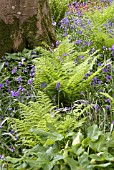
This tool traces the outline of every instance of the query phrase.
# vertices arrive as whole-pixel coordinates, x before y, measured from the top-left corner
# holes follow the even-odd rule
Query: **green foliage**
[[[49,145],[45,142],[44,146],[43,144],[37,145],[30,149],[24,149],[23,152],[23,156],[19,158],[12,158],[8,156],[3,160],[5,161],[1,161],[1,164],[5,166],[9,166],[12,170],[20,169],[26,170],[24,169],[29,169],[40,170],[38,169],[47,170],[53,170],[57,169],[74,170],[74,169],[81,170],[100,170],[105,169],[112,170],[114,167],[114,133],[108,133],[104,134],[101,130],[100,132],[99,129],[95,124],[87,128],[86,134],[83,134],[80,129],[80,131],[76,133],[77,132],[70,132],[70,133],[66,131],[66,135],[65,133],[66,138],[60,133],[59,133],[54,125],[50,125],[54,127],[53,130],[53,134],[52,132],[52,128],[47,132],[40,129],[41,133],[40,134],[37,128],[32,131],[34,134],[39,136],[44,140],[49,139],[54,140],[54,144],[50,145]]]
[[[11,156],[13,154],[12,150],[13,146],[15,140],[11,137],[12,133],[14,134],[17,139],[18,135],[12,131],[12,130],[9,126],[6,121],[8,116],[9,116],[11,120],[11,117],[19,117],[19,106],[18,101],[26,103],[31,100],[34,101],[35,99],[35,92],[32,85],[28,84],[28,80],[30,80],[33,76],[35,69],[34,71],[34,66],[32,60],[32,58],[38,57],[39,54],[40,56],[40,51],[34,49],[34,51],[25,49],[21,52],[11,54],[7,54],[0,59],[0,135],[1,133],[0,140],[0,153],[2,154],[4,153],[9,154],[10,152]],[[16,96],[12,94],[16,92]],[[15,73],[13,73],[14,68],[15,69]]]
[[[43,144],[44,143],[46,139],[45,139],[48,133],[49,129],[53,130],[53,126],[50,126],[50,123],[55,125],[56,129],[64,135],[65,135],[66,131],[74,131],[84,123],[86,118],[84,115],[86,108],[88,108],[88,106],[84,107],[84,109],[82,109],[82,103],[81,105],[72,107],[72,111],[71,109],[67,114],[65,112],[62,116],[61,110],[55,109],[55,106],[52,105],[51,101],[47,95],[43,92],[40,92],[39,90],[38,97],[38,101],[36,102],[29,102],[28,105],[23,105],[25,104],[20,103],[20,119],[18,118],[9,118],[8,121],[9,126],[16,132],[14,133],[18,133],[19,139],[16,143],[21,142],[25,145],[29,146],[30,147],[35,145],[38,143],[39,143]],[[57,134],[54,135],[53,132],[49,138],[51,138],[51,142],[49,139],[47,142],[48,143],[52,143],[54,142],[51,137],[56,136],[58,139],[59,141],[60,136],[57,137]],[[38,134],[41,134],[43,138],[43,140],[37,135],[33,135],[35,134],[30,132],[33,132],[36,127],[38,131],[34,131]],[[83,118],[80,117],[83,115]],[[43,132],[46,131],[45,133]]]
[[[114,32],[113,28],[111,29],[110,25],[108,24],[112,22],[113,24],[114,18],[114,4],[111,4],[113,5],[106,7],[108,8],[104,8],[101,10],[97,10],[91,13],[92,12],[87,12],[86,15],[86,17],[90,19],[91,23],[90,28],[91,26],[90,30],[91,28],[91,34],[89,35],[92,40],[93,41],[95,46],[94,47],[96,46],[98,48],[103,48],[101,47],[105,46],[109,48],[114,44],[114,40],[113,36]]]
[[[82,15],[80,15],[75,9],[75,12],[71,11],[65,14],[65,16],[61,21],[60,28],[63,28],[60,30],[63,30],[63,38],[68,35],[69,35],[71,40],[76,42],[79,40],[80,42],[76,44],[76,49],[79,51],[92,48],[99,49],[102,51],[104,45],[105,46],[108,48],[106,49],[111,48],[111,47],[114,43],[114,37],[113,39],[114,33],[113,25],[114,19],[114,3],[112,4],[106,8],[103,8],[101,4],[99,6],[102,8],[98,10],[96,9],[95,8],[93,3],[92,7],[92,11],[88,4],[88,8],[90,8],[86,11],[87,10],[82,10]]]
[[[1,136],[0,141],[0,168],[3,170],[17,170],[75,170],[114,170],[114,165],[114,108],[113,89],[113,76],[114,70],[112,61],[105,61],[114,55],[114,51],[113,47],[114,41],[113,36],[114,32],[113,28],[114,16],[114,5],[102,10],[103,4],[101,2],[101,10],[95,10],[90,2],[90,12],[85,13],[82,9],[82,15],[72,10],[65,13],[68,6],[68,2],[73,2],[73,0],[50,0],[51,10],[52,10],[53,20],[57,23],[65,16],[61,23],[61,28],[65,29],[64,36],[68,36],[68,38],[61,42],[57,48],[50,47],[50,51],[39,47],[31,51],[25,49],[22,53],[12,54],[7,54],[4,56],[0,65],[0,90],[1,95],[0,104],[1,108],[0,109],[1,115],[0,132]],[[61,39],[60,30],[55,30],[59,32],[58,39]],[[32,85],[35,74],[34,89],[33,84]],[[34,62],[36,66],[36,71],[33,63]],[[99,5],[99,2],[94,4]]]
[[[70,43],[66,38],[54,51],[51,52],[44,50],[44,53],[42,57],[34,60],[34,62],[36,66],[36,71],[34,83],[35,88],[38,89],[45,91],[51,98],[56,97],[56,101],[57,101],[59,97],[60,103],[62,103],[68,105],[72,102],[73,102],[80,96],[80,92],[84,90],[85,92],[86,88],[90,85],[90,83],[95,76],[98,75],[104,66],[104,64],[98,69],[96,69],[92,75],[88,77],[88,79],[85,78],[85,74],[89,73],[90,70],[92,70],[96,60],[99,56],[97,51],[90,55],[88,51],[84,52],[80,52],[80,53],[74,50],[74,43]],[[77,65],[76,61],[79,57],[80,56],[84,56],[84,60],[79,60]],[[56,88],[57,83],[60,83],[60,87],[59,92]]]
[[[50,0],[50,4],[51,12],[53,18],[56,23],[57,25],[59,21],[63,18],[65,13],[68,8],[69,0]]]
[[[101,92],[102,95],[111,100],[111,110],[110,119],[111,123],[113,123],[114,125],[114,98],[112,97],[107,93],[105,93]],[[112,128],[113,128],[113,127],[112,126]]]
[[[44,93],[39,91],[38,94],[38,98],[37,102],[29,102],[28,105],[27,105],[20,103],[20,119],[18,118],[12,118],[7,121],[11,124],[11,127],[15,130],[15,134],[17,132],[20,138],[20,140],[23,140],[23,143],[27,145],[32,146],[37,143],[39,139],[34,135],[33,135],[29,132],[31,127],[36,128],[34,127],[41,128],[45,128],[43,129],[47,130],[46,125],[47,120],[48,122],[52,121],[50,119],[51,115],[50,114],[50,110],[54,108],[54,107],[51,102],[51,101]]]

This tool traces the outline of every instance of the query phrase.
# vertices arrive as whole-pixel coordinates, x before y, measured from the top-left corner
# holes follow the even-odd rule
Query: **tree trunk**
[[[55,45],[56,40],[54,32],[54,28],[52,27],[50,10],[48,0],[0,0],[0,56],[4,55],[5,52],[15,52],[23,50],[23,48],[27,48],[31,49],[35,47],[36,46],[42,45],[42,42],[46,42],[48,44],[54,43]]]

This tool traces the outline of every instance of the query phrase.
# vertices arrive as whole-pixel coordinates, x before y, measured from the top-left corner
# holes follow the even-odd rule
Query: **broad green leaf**
[[[74,168],[77,170],[79,170],[78,167],[79,169],[78,162],[72,158],[68,157],[66,159],[65,157],[65,162],[68,163],[69,167],[70,165],[71,170],[74,170]]]
[[[87,136],[94,141],[98,140],[99,137],[102,133],[103,132],[99,131],[99,129],[97,125],[95,124],[94,124],[88,128],[87,131]]]
[[[86,138],[82,141],[82,146],[85,147],[89,146],[89,145],[92,140],[88,137]]]
[[[89,155],[90,158],[95,161],[104,161],[105,160],[103,156],[101,155],[100,154],[100,153],[96,154],[93,154]]]
[[[112,137],[107,143],[107,148],[110,148],[108,147],[113,148],[114,148],[114,136],[112,136]]]
[[[78,162],[80,166],[85,167],[86,169],[86,167],[89,163],[88,154],[89,153],[85,152],[80,156],[79,157]]]
[[[49,163],[49,156],[45,153],[43,153],[39,152],[38,156],[38,160],[37,158],[36,162],[42,165],[43,164]]]
[[[98,140],[95,141],[91,141],[89,145],[92,149],[99,152],[102,151],[107,151],[108,147],[107,149],[106,142],[106,137],[103,135],[101,135]]]
[[[56,133],[58,132],[52,132],[54,133],[47,132],[42,129],[31,128],[31,130],[30,131],[36,134],[42,138],[46,140],[46,139],[50,139],[54,141],[58,141],[63,139],[65,137],[63,135]]]
[[[43,164],[48,163],[50,162],[47,161],[46,163],[46,160],[42,160],[42,157],[41,160],[43,161],[39,161],[28,158],[26,158],[25,161],[32,169],[35,169],[42,168]],[[40,156],[40,155],[39,154],[39,156]]]
[[[81,146],[78,148],[74,146],[72,146],[72,150],[74,154],[75,153],[78,157],[80,155],[85,151],[83,147]]]
[[[0,63],[0,73],[1,71],[4,66],[4,62],[2,63]]]
[[[31,128],[30,131],[31,132],[36,134],[40,136],[41,137],[45,137],[46,138],[47,137],[49,133],[45,131],[42,129]]]
[[[112,164],[110,163],[106,163],[102,164],[90,165],[87,167],[88,169],[91,168],[100,167],[105,168],[109,166],[110,165]],[[108,170],[108,169],[107,168],[107,170]]]
[[[97,154],[93,154],[89,155],[89,157],[97,161],[114,161],[114,155],[113,157],[110,153],[106,152],[101,152]]]
[[[60,134],[59,134],[56,132],[52,133],[49,133],[48,138],[54,141],[60,141],[65,138],[64,137],[64,136]]]
[[[46,150],[43,146],[39,145],[37,145],[33,147],[29,152],[29,153],[32,152],[45,152]]]
[[[72,143],[72,146],[77,146],[75,145],[81,144],[82,141],[84,137],[83,137],[82,133],[78,132]]]

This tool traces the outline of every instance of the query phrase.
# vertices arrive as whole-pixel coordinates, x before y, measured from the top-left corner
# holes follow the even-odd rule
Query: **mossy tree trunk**
[[[49,4],[48,0],[0,0],[0,58],[6,52],[15,52],[23,50],[23,48],[33,48],[36,46],[42,45],[42,42],[45,42],[50,45],[51,43],[55,43],[56,41],[55,35],[54,33],[54,29],[51,22],[51,16],[50,11]]]

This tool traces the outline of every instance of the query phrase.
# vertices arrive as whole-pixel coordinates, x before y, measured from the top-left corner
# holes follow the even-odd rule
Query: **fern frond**
[[[50,0],[50,2],[51,12],[55,22],[58,24],[59,21],[63,18],[66,11],[67,10],[69,1],[67,0]]]
[[[113,28],[110,28],[113,33],[111,33],[107,31],[107,27],[106,25],[109,21],[113,21],[114,17],[114,4],[111,4],[113,5],[106,7],[108,8],[103,8],[102,11],[98,10],[97,9],[94,13],[90,14],[92,13],[87,13],[87,18],[88,16],[92,23],[91,27],[92,31],[92,32],[90,36],[92,39],[92,40],[96,46],[102,48],[103,46],[110,47],[111,47],[113,43],[114,45],[114,32]]]
[[[28,144],[29,140],[33,140],[32,144],[30,141],[29,145],[38,143],[40,140],[40,138],[31,133],[30,132],[31,127],[36,128],[44,128],[47,132],[48,130],[46,126],[46,123],[51,121],[51,117],[50,110],[55,108],[56,107],[52,105],[51,101],[48,96],[44,93],[39,91],[38,96],[38,101],[36,102],[29,102],[28,105],[27,105],[20,103],[20,119],[12,118],[14,119],[9,119],[10,127],[11,125],[14,130],[15,128],[15,132],[17,132],[20,138],[20,139],[25,145]],[[54,123],[54,119],[53,117],[53,121]]]
[[[60,89],[61,91],[59,96],[62,103],[66,102],[70,103],[76,100],[76,97],[80,94],[82,87],[86,89],[89,86],[90,82],[90,78],[86,83],[84,77],[86,73],[87,73],[92,69],[94,64],[96,60],[99,56],[98,55],[99,50],[95,51],[91,56],[88,51],[79,53],[76,51],[74,51],[74,43],[70,43],[68,39],[65,39],[58,47],[58,48],[53,51],[51,55],[47,58],[44,52],[44,57],[34,60],[36,67],[36,71],[34,83],[35,88],[44,91],[45,89],[46,94],[50,96],[50,97],[55,96],[57,96],[56,84],[60,81]],[[75,64],[75,60],[81,53],[84,57],[84,61],[82,61],[77,64]],[[93,74],[93,76],[99,74],[100,70]],[[45,82],[46,86],[45,87],[41,87]],[[62,54],[66,54],[65,56]]]
[[[102,11],[98,10],[97,9],[94,13],[90,14],[92,13],[87,13],[87,14],[91,19],[93,23],[96,27],[98,27],[107,22],[107,20],[112,19],[114,18],[114,4],[111,4],[113,5],[106,7],[108,8],[103,8]]]

